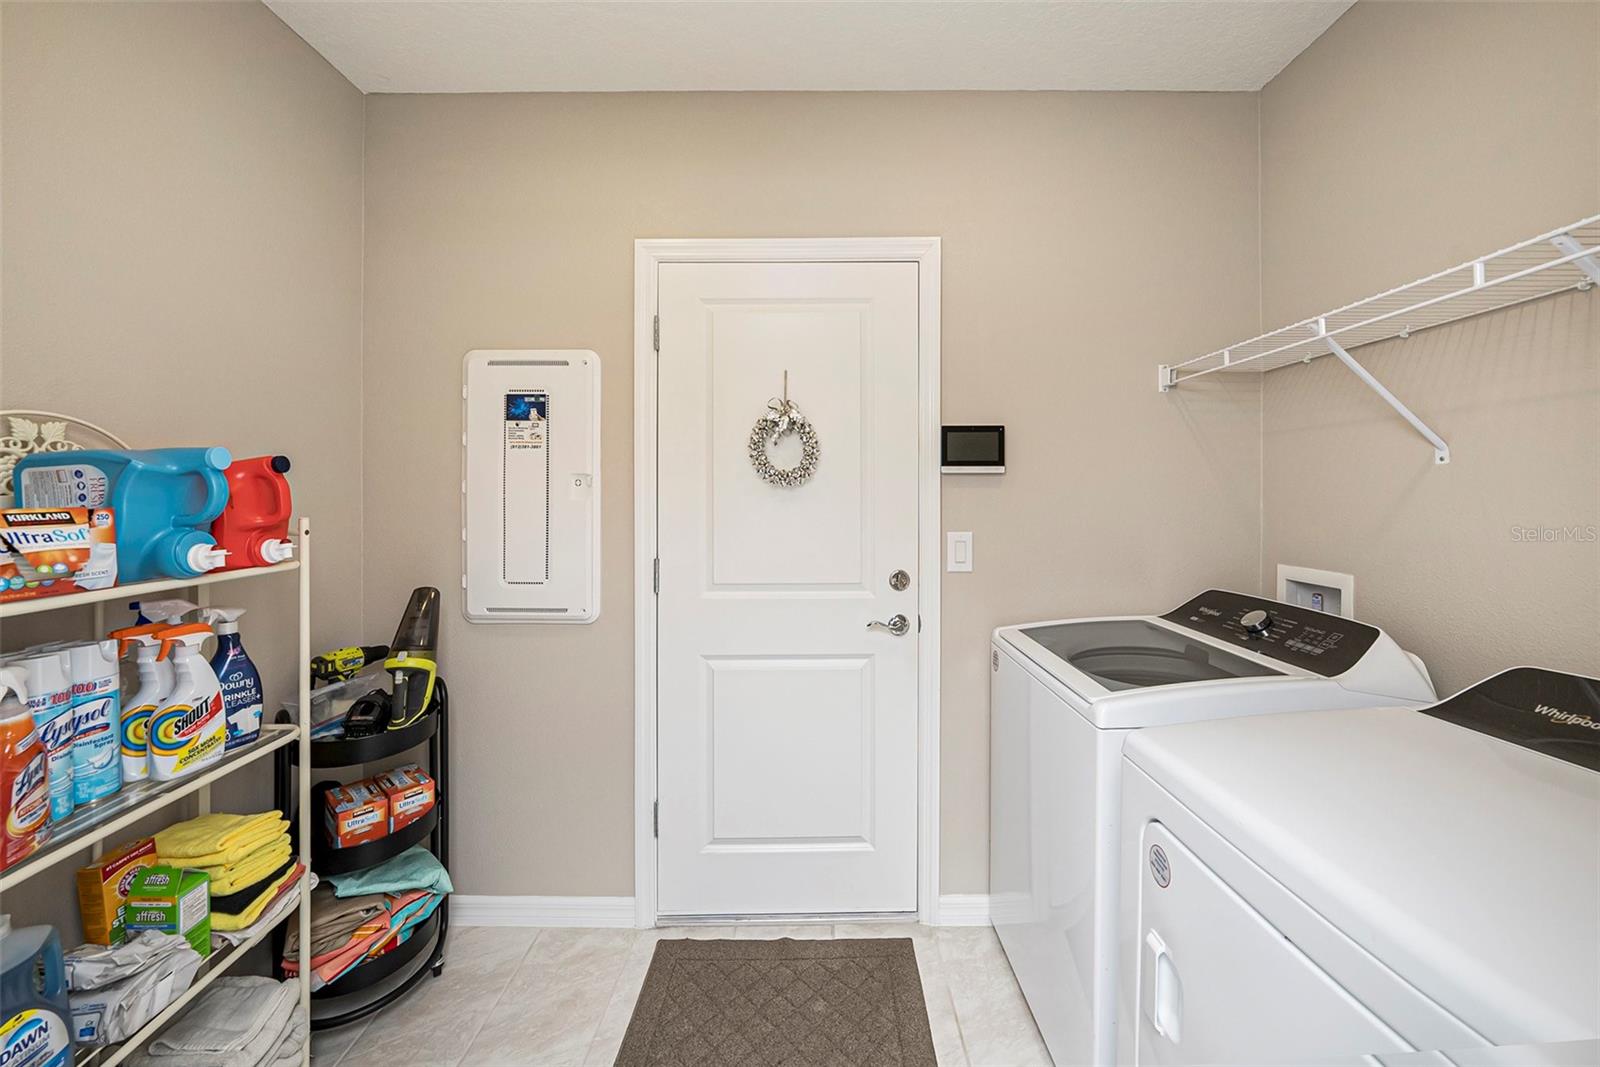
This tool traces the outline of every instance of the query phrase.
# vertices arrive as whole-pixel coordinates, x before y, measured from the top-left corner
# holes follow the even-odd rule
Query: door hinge
[[[660,561],[658,556],[653,561],[653,593],[658,596],[660,591]]]
[[[660,353],[660,328],[659,315],[653,316],[653,347],[655,352]]]
[[[653,801],[653,836],[659,839],[659,800]]]

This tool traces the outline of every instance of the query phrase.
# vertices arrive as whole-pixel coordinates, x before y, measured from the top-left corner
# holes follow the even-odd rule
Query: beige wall
[[[1354,353],[1452,445],[1452,464],[1435,468],[1431,448],[1332,359],[1271,373],[1264,378],[1264,583],[1271,590],[1280,561],[1354,572],[1360,616],[1382,625],[1428,661],[1441,691],[1453,691],[1503,667],[1526,662],[1595,673],[1600,667],[1600,444],[1600,307],[1591,293],[1568,295]],[[1262,144],[1263,316],[1269,326],[1294,321],[1600,211],[1600,3],[1358,3],[1261,93]],[[1576,540],[1517,539],[1521,527],[1576,528]]]
[[[943,413],[946,420],[1007,423],[1008,475],[944,479],[944,527],[976,532],[976,572],[944,577],[943,746],[943,891],[982,892],[987,887],[987,633],[995,624],[1062,615],[1166,609],[1205,583],[1253,587],[1258,564],[1258,382],[1219,382],[1163,397],[1153,388],[1156,362],[1223,342],[1257,327],[1256,100],[1250,95],[1000,94],[788,94],[372,96],[367,103],[366,636],[386,639],[411,585],[429,581],[446,592],[443,659],[452,685],[456,786],[453,867],[464,893],[630,895],[632,891],[632,240],[666,236],[936,235],[943,238]],[[459,392],[462,354],[476,347],[593,347],[603,359],[604,605],[593,627],[469,626],[459,618]]]
[[[297,510],[316,519],[315,645],[351,639],[359,632],[361,564],[360,415],[362,96],[267,10],[254,4],[7,4],[0,15],[0,209],[0,406],[60,410],[104,424],[137,447],[222,443],[242,457],[277,450],[292,456]],[[270,701],[291,693],[294,582],[277,579],[238,586],[245,642],[265,674]],[[78,622],[74,637],[88,633],[83,619],[8,623],[0,637],[8,648],[55,635],[43,627]],[[268,798],[266,766],[242,787],[248,797]],[[58,890],[62,881],[46,876],[37,885]],[[70,906],[56,920],[76,924]]]

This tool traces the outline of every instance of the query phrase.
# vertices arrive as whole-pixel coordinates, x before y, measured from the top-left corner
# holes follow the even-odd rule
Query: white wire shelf
[[[236,946],[214,949],[203,965],[200,972],[187,990],[146,1023],[125,1042],[83,1051],[76,1060],[76,1067],[114,1067],[140,1048],[179,1014],[211,984],[271,933],[285,920],[297,915],[299,907],[286,911],[278,920]],[[295,890],[297,896],[303,893],[304,875],[300,887]]]
[[[149,598],[152,594],[299,570],[300,563],[296,558],[270,566],[214,571],[197,577],[157,580],[114,586],[104,589],[0,603],[0,619],[52,611],[121,599],[136,600]]]
[[[1264,372],[1334,353],[1329,341],[1346,350],[1414,333],[1574,289],[1587,290],[1600,281],[1600,214],[1579,221],[1399,287],[1206,354],[1159,368],[1159,388],[1164,392],[1190,379],[1218,372]]]
[[[51,828],[51,838],[33,853],[0,874],[0,891],[7,890],[129,827],[136,822],[298,739],[302,728],[297,724],[263,724],[261,737],[250,744],[226,753],[217,763],[197,774],[169,782],[145,781],[129,785],[101,801],[77,811]]]

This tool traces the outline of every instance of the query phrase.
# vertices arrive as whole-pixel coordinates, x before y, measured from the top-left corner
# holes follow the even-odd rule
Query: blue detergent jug
[[[226,558],[208,531],[227,503],[228,485],[222,472],[231,464],[231,453],[221,447],[128,451],[108,450],[34,454],[16,463],[14,479],[18,506],[33,508],[110,506],[114,511],[119,582],[123,584],[153,579],[194,577],[221,566]]]
[[[50,925],[11,929],[9,916],[0,915],[0,1063],[8,1067],[68,1067],[73,1061],[70,1003],[63,956],[58,933]]]

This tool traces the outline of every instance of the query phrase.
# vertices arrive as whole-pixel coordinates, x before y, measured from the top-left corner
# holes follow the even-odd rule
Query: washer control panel
[[[1353,620],[1263,598],[1221,590],[1209,590],[1161,617],[1165,620],[1212,637],[1247,647],[1252,651],[1328,677],[1338,676],[1355,666],[1380,635],[1380,630]]]

